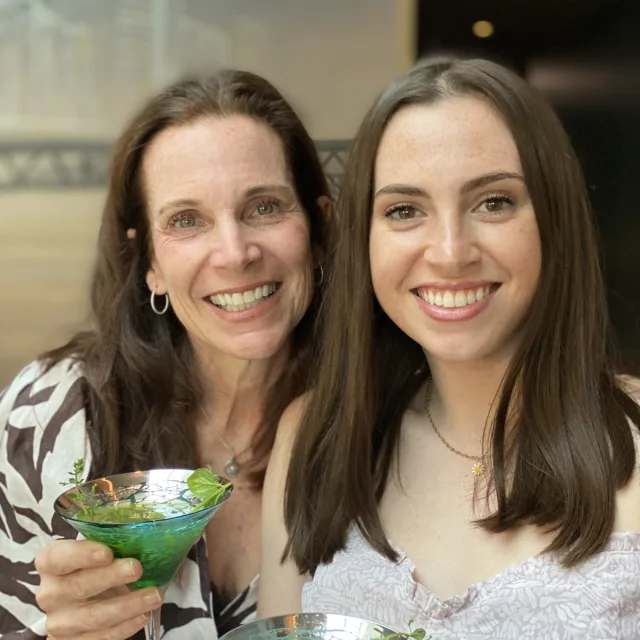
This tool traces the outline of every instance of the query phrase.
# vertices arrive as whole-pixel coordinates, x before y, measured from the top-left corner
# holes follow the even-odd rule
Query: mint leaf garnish
[[[198,510],[210,507],[215,505],[221,500],[231,483],[221,483],[220,479],[208,468],[198,468],[187,479],[187,484],[193,495],[202,501],[193,510]]]

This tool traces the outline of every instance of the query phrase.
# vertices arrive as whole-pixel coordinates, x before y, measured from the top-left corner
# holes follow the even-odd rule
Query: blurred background
[[[640,176],[640,128],[636,125],[640,107],[640,3],[633,0],[233,0],[0,0],[0,353],[0,388],[41,351],[61,343],[87,322],[87,292],[105,189],[109,150],[116,135],[143,101],[163,86],[189,72],[207,72],[226,66],[259,72],[273,82],[294,105],[317,142],[327,173],[337,191],[350,140],[370,103],[391,78],[408,69],[420,55],[439,52],[487,56],[514,67],[550,98],[565,123],[584,165],[600,232],[611,310],[625,370],[640,373],[640,197],[637,186]]]

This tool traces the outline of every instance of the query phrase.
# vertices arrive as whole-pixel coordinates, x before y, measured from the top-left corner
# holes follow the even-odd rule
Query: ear
[[[159,295],[167,294],[167,289],[165,285],[164,279],[155,259],[154,257],[151,262],[151,266],[147,272],[145,279],[149,290]]]
[[[316,201],[327,224],[329,223],[333,215],[333,203],[330,197],[325,195],[321,195]]]
[[[331,223],[334,211],[333,202],[329,196],[324,195],[319,197],[316,201],[323,217],[326,225],[332,224]],[[325,259],[324,247],[313,247],[313,257],[315,265],[321,265]]]

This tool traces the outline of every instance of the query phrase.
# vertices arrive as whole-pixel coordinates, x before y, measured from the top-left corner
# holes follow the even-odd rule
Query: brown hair
[[[270,83],[255,74],[239,71],[223,71],[207,79],[189,79],[174,84],[149,101],[118,140],[111,165],[109,190],[99,235],[98,254],[91,289],[91,304],[96,330],[77,335],[66,345],[44,356],[50,365],[70,356],[82,363],[86,382],[89,435],[93,457],[93,474],[107,474],[142,468],[170,466],[190,467],[197,462],[192,427],[202,393],[187,332],[172,311],[161,317],[154,314],[149,304],[149,292],[144,278],[150,266],[151,245],[140,169],[146,148],[158,133],[169,127],[180,126],[203,117],[242,114],[267,124],[280,138],[299,202],[310,220],[312,246],[325,249],[325,220],[316,199],[330,192],[313,142],[290,105]],[[317,286],[310,308],[293,333],[292,358],[274,386],[278,393],[269,394],[263,421],[252,442],[251,479],[260,488],[280,417],[289,403],[306,389],[312,340],[321,290]],[[127,238],[128,229],[135,229],[135,239]]]
[[[517,74],[483,59],[463,61],[441,58],[421,62],[383,91],[365,118],[353,144],[337,209],[338,243],[329,271],[321,357],[314,367],[317,378],[293,450],[285,497],[285,521],[291,539],[284,555],[291,554],[301,571],[313,571],[343,548],[348,527],[355,523],[373,548],[393,560],[396,556],[384,534],[377,509],[386,485],[405,410],[430,373],[421,348],[399,329],[378,306],[372,287],[369,260],[369,239],[375,157],[383,133],[392,116],[407,105],[427,105],[453,96],[476,95],[487,101],[503,116],[516,142],[538,223],[542,249],[541,275],[518,350],[504,377],[491,430],[492,486],[497,499],[497,510],[479,523],[488,531],[503,532],[523,523],[552,526],[556,532],[548,550],[561,550],[567,567],[602,549],[612,530],[615,512],[615,491],[631,478],[635,461],[634,444],[626,416],[640,426],[640,409],[618,384],[612,368],[606,300],[584,180],[570,142],[552,109]],[[509,446],[505,446],[505,422],[517,394],[517,420]]]

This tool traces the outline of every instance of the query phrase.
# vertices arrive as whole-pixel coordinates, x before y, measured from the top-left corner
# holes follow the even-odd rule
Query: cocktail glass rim
[[[155,468],[148,470],[138,470],[131,472],[126,472],[100,477],[85,481],[80,485],[71,487],[62,492],[54,501],[54,510],[63,519],[93,526],[107,528],[149,524],[153,522],[165,522],[182,518],[187,518],[196,514],[201,514],[218,507],[227,500],[234,488],[232,482],[226,478],[217,474],[213,475],[223,484],[230,484],[227,488],[219,501],[204,508],[152,520],[146,520],[123,522],[96,521],[79,517],[79,513],[71,515],[68,508],[62,505],[61,501],[64,497],[103,481],[111,482],[116,486],[127,486],[117,484],[117,479],[125,477],[132,479],[138,476],[146,479],[151,472],[172,472],[188,474],[194,473],[195,469],[171,468]],[[180,481],[186,483],[186,478]],[[131,482],[131,487],[136,483]]]

